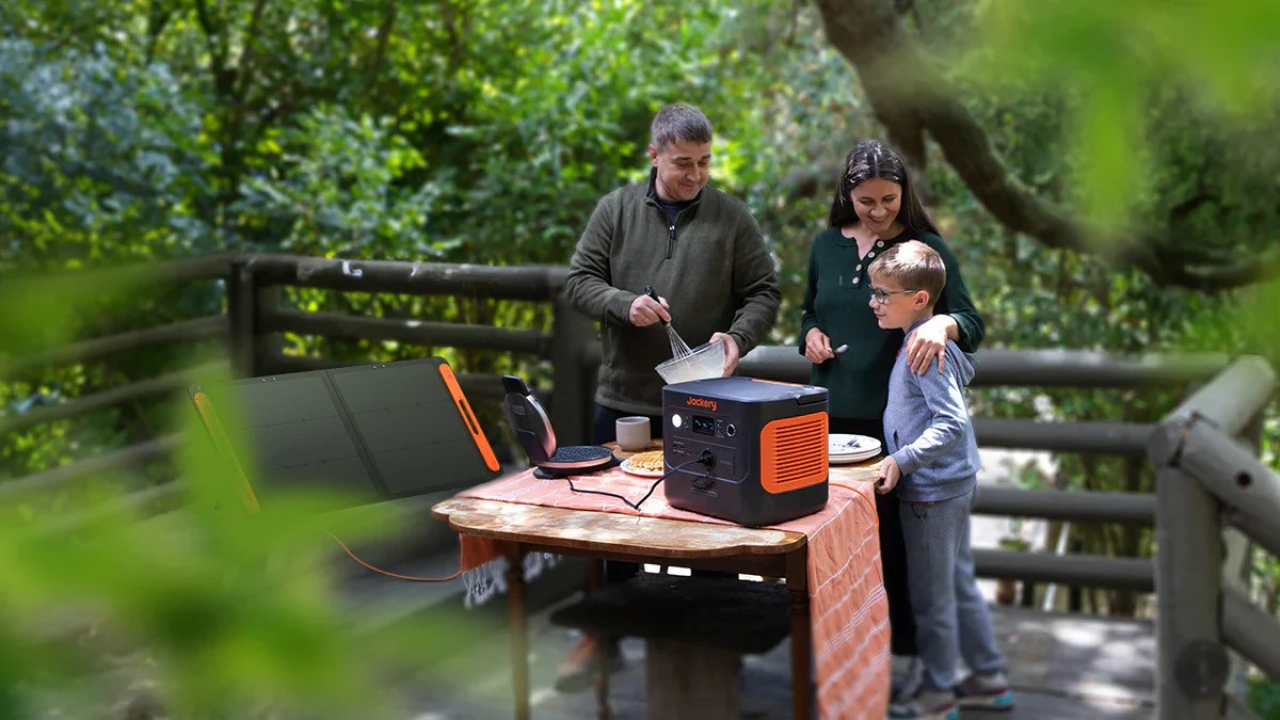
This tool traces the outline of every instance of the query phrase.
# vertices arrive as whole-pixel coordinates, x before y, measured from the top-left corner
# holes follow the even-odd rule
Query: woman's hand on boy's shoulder
[[[932,361],[936,358],[938,372],[943,372],[945,367],[945,350],[951,327],[956,326],[956,321],[948,315],[938,315],[916,328],[907,339],[905,350],[909,367],[914,374],[922,375],[930,368]]]

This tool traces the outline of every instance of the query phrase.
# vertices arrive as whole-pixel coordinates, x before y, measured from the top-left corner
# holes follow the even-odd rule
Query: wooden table
[[[593,583],[599,580],[600,561],[610,560],[640,563],[673,564],[691,568],[785,578],[790,595],[792,700],[792,717],[801,720],[810,717],[811,646],[806,536],[798,532],[694,522],[648,516],[548,507],[476,498],[454,498],[434,505],[432,515],[458,533],[502,541],[507,561],[508,603],[516,719],[530,718],[527,637],[523,559],[528,552],[545,552],[586,557],[593,560]],[[850,466],[831,466],[830,481],[847,484],[874,480],[878,464]],[[608,687],[599,675],[596,688],[601,701]]]

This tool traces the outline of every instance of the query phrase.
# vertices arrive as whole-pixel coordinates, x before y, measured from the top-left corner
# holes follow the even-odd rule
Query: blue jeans
[[[902,500],[899,508],[907,556],[907,575],[911,605],[915,616],[917,644],[924,671],[923,687],[938,690],[948,689],[958,684],[957,662],[962,656],[971,671],[986,674],[1004,670],[1005,659],[995,645],[988,609],[976,583],[970,539],[970,512],[976,490],[957,497],[932,503],[919,503]]]

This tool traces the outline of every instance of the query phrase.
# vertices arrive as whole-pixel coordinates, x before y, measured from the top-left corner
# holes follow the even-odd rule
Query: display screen
[[[715,436],[715,421],[713,418],[699,415],[692,415],[692,430],[697,433]]]

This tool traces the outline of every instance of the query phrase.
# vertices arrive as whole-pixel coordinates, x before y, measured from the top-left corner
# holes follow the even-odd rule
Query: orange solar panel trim
[[[260,509],[256,494],[214,410],[207,394],[203,392],[198,392],[194,395],[193,400],[204,423],[220,453],[226,459],[232,470],[240,480],[242,488],[242,501],[247,512],[251,514],[257,514]]]
[[[783,493],[821,483],[828,479],[828,415],[824,412],[774,420],[766,424],[761,433],[761,482],[764,489],[771,494]]]
[[[500,470],[500,465],[478,423],[459,385],[455,375],[447,364],[440,364],[439,370],[449,391],[452,396],[466,426],[486,465],[490,470],[495,471]]]

